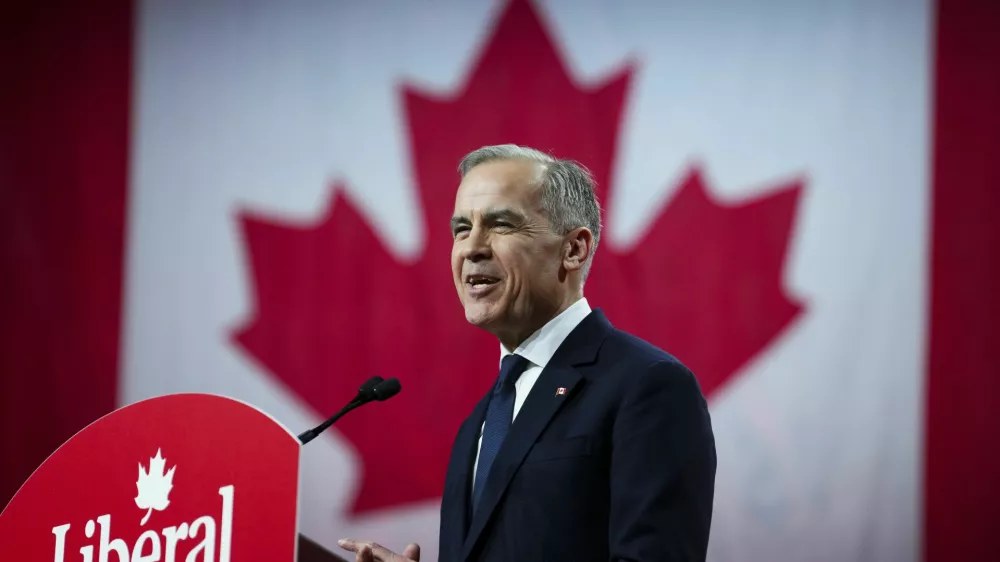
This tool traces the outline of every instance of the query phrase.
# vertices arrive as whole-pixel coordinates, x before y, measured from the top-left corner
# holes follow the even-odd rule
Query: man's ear
[[[590,230],[585,227],[578,227],[568,233],[563,248],[563,266],[568,272],[581,271],[593,251],[593,236]]]

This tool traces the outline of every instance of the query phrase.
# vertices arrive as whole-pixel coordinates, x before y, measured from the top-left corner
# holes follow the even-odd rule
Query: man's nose
[[[480,228],[474,228],[466,239],[462,252],[462,258],[467,261],[476,262],[492,258],[492,253],[487,236]]]

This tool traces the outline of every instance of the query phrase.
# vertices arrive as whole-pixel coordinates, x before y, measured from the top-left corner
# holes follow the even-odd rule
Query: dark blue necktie
[[[475,510],[484,489],[489,472],[512,423],[515,395],[515,382],[529,364],[528,359],[512,353],[503,358],[499,375],[487,410],[473,489],[473,510]]]

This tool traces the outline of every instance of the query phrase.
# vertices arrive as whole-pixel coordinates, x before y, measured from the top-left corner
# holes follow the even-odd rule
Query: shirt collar
[[[547,323],[518,346],[513,352],[523,357],[535,365],[544,369],[564,340],[590,313],[591,309],[586,298],[581,298]],[[501,360],[512,353],[501,344]]]

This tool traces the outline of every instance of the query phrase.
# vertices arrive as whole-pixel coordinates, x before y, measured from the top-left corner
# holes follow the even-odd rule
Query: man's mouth
[[[474,288],[480,288],[496,284],[501,280],[498,278],[486,275],[471,275],[466,277],[466,283]]]

